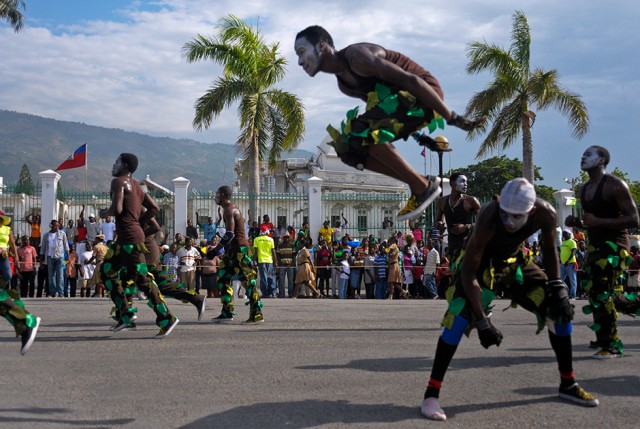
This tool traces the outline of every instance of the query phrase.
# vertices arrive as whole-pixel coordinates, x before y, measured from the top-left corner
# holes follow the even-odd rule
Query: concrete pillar
[[[556,201],[558,207],[557,211],[558,221],[558,226],[563,230],[570,228],[564,226],[564,222],[567,216],[571,215],[573,211],[573,205],[567,205],[567,202],[574,197],[574,192],[570,190],[566,189],[561,189],[561,190],[554,192],[553,195]]]
[[[42,186],[41,193],[41,225],[44,227],[48,225],[54,219],[58,219],[57,185],[61,177],[59,174],[52,170],[47,170],[39,173]]]
[[[323,221],[322,216],[322,202],[321,198],[322,194],[321,188],[324,179],[314,176],[307,180],[308,203],[309,213],[309,226],[311,237],[315,243],[318,236],[319,230],[322,226]]]
[[[183,177],[179,177],[172,180],[174,187],[174,205],[174,233],[181,233],[184,237],[186,233],[187,213],[188,215],[187,206],[187,200],[188,188],[190,181]]]

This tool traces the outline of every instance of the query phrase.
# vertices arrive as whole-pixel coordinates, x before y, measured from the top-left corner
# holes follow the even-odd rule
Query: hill
[[[233,164],[237,154],[233,145],[220,143],[208,144],[188,139],[177,139],[166,137],[156,137],[128,131],[57,120],[12,111],[0,110],[0,176],[4,177],[5,185],[17,182],[22,164],[27,164],[34,182],[39,180],[38,173],[48,169],[54,169],[84,143],[88,143],[88,189],[105,190],[111,179],[111,168],[118,155],[123,152],[135,153],[139,157],[140,165],[134,177],[142,179],[149,175],[152,180],[168,188],[173,189],[172,179],[181,176],[188,178],[191,182],[190,189],[213,190],[223,184],[232,184],[234,179]],[[61,187],[66,190],[84,189],[85,169],[79,168],[61,171]],[[285,157],[307,158],[314,155],[309,151],[297,150]]]

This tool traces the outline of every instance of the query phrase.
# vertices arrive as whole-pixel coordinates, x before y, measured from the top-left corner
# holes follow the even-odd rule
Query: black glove
[[[499,346],[503,338],[502,333],[496,328],[492,325],[491,321],[487,317],[483,317],[483,318],[475,321],[474,324],[475,327],[478,331],[479,338],[482,346],[487,349],[492,345]]]
[[[471,131],[476,128],[484,128],[484,119],[478,120],[472,120],[464,116],[459,115],[452,111],[450,120],[446,122],[448,125],[457,127],[465,131]]]
[[[574,307],[570,304],[568,289],[565,283],[559,279],[554,279],[547,282],[547,293],[546,291],[549,314],[549,317],[554,321],[558,323],[566,323],[572,320],[574,313]]]

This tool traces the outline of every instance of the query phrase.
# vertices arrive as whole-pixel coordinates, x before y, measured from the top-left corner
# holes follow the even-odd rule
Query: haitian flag
[[[425,157],[426,159],[426,149],[425,147],[421,153],[422,157]]]
[[[87,149],[87,145],[86,143],[81,146],[58,167],[54,170],[57,171],[69,169],[85,166],[86,162]]]

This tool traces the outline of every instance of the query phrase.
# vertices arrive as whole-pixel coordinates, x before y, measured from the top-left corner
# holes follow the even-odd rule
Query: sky
[[[376,43],[409,56],[437,77],[444,91],[446,103],[453,111],[464,112],[468,100],[491,81],[490,73],[466,74],[468,44],[478,40],[509,48],[514,2],[508,0],[458,1],[407,0],[399,2],[375,0],[325,0],[321,2],[306,0],[107,0],[26,0],[25,25],[18,34],[4,21],[0,22],[0,109],[154,135],[193,139],[206,143],[234,143],[240,131],[235,106],[224,112],[208,129],[197,133],[192,126],[195,102],[222,72],[220,66],[210,61],[186,63],[181,47],[198,35],[214,36],[220,19],[230,13],[259,28],[267,43],[279,43],[279,51],[287,60],[287,74],[277,87],[296,94],[305,105],[306,133],[300,148],[315,152],[317,145],[326,137],[326,125],[338,126],[349,109],[364,103],[339,93],[334,76],[322,73],[311,79],[298,65],[293,46],[296,33],[314,23],[325,27],[331,34],[338,49],[355,42]],[[612,158],[609,171],[617,166],[633,180],[640,180],[634,125],[640,117],[639,38],[633,29],[640,23],[640,1],[530,0],[519,4],[531,27],[531,66],[557,70],[561,85],[582,97],[590,114],[591,128],[582,141],[572,137],[567,120],[556,110],[538,111],[533,131],[534,161],[545,180],[539,182],[557,189],[567,187],[564,178],[578,177],[580,155],[591,143],[608,147]],[[480,162],[475,156],[482,139],[467,141],[465,133],[450,126],[433,134],[446,136],[454,151],[444,156],[444,171]],[[421,149],[412,141],[400,141],[395,145],[416,170],[437,173],[437,156],[420,157]],[[522,159],[521,139],[510,148],[490,154]]]

